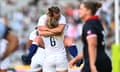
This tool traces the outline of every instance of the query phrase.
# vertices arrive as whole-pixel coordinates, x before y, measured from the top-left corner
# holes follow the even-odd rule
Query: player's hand
[[[92,65],[91,68],[91,72],[98,72],[95,65]]]
[[[69,65],[69,68],[72,68],[73,67],[75,63],[74,64],[74,60],[71,60],[68,65]]]

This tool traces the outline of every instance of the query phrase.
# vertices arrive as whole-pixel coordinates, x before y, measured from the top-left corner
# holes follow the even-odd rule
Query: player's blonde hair
[[[60,13],[60,9],[56,6],[51,6],[53,7],[48,8],[48,13],[47,14],[48,18],[47,19],[46,26],[49,28],[54,28],[58,26],[58,22],[59,18],[57,19],[53,18],[53,13],[59,14]]]

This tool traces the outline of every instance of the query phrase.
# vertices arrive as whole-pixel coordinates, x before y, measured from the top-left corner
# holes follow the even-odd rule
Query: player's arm
[[[88,48],[89,62],[91,70],[92,72],[92,70],[96,70],[95,61],[96,63],[97,50],[97,33],[94,26],[90,25],[95,23],[90,22],[92,23],[88,25],[85,30],[87,43],[88,43]]]
[[[15,35],[10,32],[9,31],[5,38],[8,42],[7,48],[3,55],[2,59],[6,58],[8,56],[16,50],[18,46],[18,39]]]
[[[42,36],[51,36],[55,35],[55,34],[49,31],[39,31],[39,35]]]
[[[95,68],[96,56],[97,52],[96,54],[97,48],[97,36],[95,34],[94,37],[90,37],[89,39],[89,37],[87,38],[88,46],[88,50],[90,61],[90,66],[92,68],[90,69]]]
[[[39,19],[38,28],[39,31],[47,31],[44,33],[48,35],[52,35],[56,34],[54,35],[61,34],[63,32],[66,22],[66,20],[64,16],[61,16],[61,17],[58,23],[59,23],[58,26],[58,27],[51,29],[47,27],[43,24],[45,24],[45,21],[42,17]],[[43,20],[44,20],[44,21],[43,22]]]
[[[51,29],[47,30],[55,34],[61,34],[63,31],[65,27],[65,24],[59,24],[58,27]]]
[[[37,28],[41,31],[44,31],[48,34],[52,35],[57,34],[61,34],[63,32],[65,25],[66,24],[59,24],[58,27],[52,29],[48,28],[45,26],[40,26]]]
[[[64,25],[59,25],[58,27],[51,29],[46,30],[42,31],[44,30],[40,31],[39,30],[39,34],[42,36],[48,36],[59,35],[63,32],[64,28]]]

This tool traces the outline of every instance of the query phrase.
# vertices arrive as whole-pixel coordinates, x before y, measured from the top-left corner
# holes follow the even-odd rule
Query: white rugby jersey
[[[42,38],[44,42],[46,55],[57,54],[66,54],[65,48],[64,45],[64,32],[63,34],[59,36],[55,36],[43,37]],[[39,18],[38,26],[45,26],[47,18],[47,15],[46,14],[42,16]],[[58,23],[61,24],[66,24],[66,20],[64,16],[62,15],[61,15],[59,20]]]
[[[46,54],[62,54],[60,53],[65,54],[67,53],[65,53],[64,40],[64,35],[60,35],[62,36],[56,36],[42,37],[42,38],[44,42]]]

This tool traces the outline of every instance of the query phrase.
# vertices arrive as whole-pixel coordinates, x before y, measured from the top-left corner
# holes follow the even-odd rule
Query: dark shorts
[[[97,61],[96,63],[96,67],[98,71],[99,72],[112,72],[112,67],[111,60],[109,58],[105,58],[107,59],[104,59],[104,61]],[[84,67],[82,72],[91,72],[90,69],[89,63],[86,62],[85,66]]]

